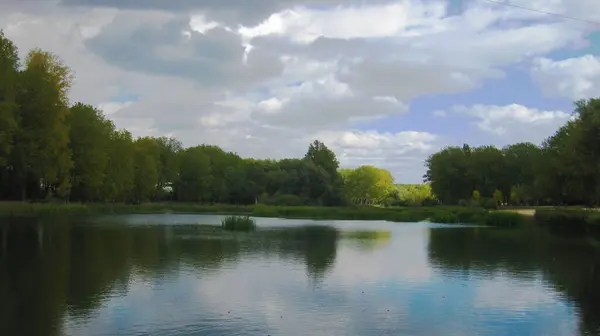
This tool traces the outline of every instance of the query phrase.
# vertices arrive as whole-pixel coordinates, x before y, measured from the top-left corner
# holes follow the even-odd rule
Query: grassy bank
[[[253,208],[246,206],[224,205],[206,205],[190,203],[147,203],[134,205],[132,204],[102,204],[88,203],[84,204],[78,203],[40,203],[18,202],[0,202],[0,217],[32,217],[39,216],[101,214],[153,214],[176,213],[200,213],[223,214],[252,214]]]
[[[105,214],[153,214],[176,213],[218,214],[249,215],[257,217],[271,217],[305,219],[370,220],[386,220],[396,222],[415,222],[427,220],[439,223],[469,223],[484,224],[496,226],[513,226],[521,223],[523,216],[513,213],[490,212],[482,208],[441,206],[429,207],[394,207],[386,208],[366,206],[354,207],[320,207],[298,206],[276,206],[258,205],[246,206],[224,205],[207,205],[188,203],[151,203],[135,205],[119,204],[34,203],[17,202],[0,202],[0,217],[31,217]]]

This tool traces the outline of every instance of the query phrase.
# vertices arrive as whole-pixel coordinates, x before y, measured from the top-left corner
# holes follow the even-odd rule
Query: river
[[[600,335],[600,251],[586,240],[554,236],[532,227],[524,229],[502,229],[421,223],[392,223],[381,221],[318,221],[257,218],[258,230],[250,233],[222,232],[218,226],[221,217],[202,215],[126,215],[72,220],[2,221],[2,244],[0,253],[0,335],[204,335],[313,335],[363,335],[370,336],[393,335]]]

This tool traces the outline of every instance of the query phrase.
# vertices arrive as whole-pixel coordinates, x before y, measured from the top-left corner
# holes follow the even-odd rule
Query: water
[[[259,231],[252,233],[228,233],[208,224],[219,224],[219,216],[171,215],[134,215],[65,222],[23,222],[0,225],[3,239],[0,260],[0,335],[290,335],[328,335],[600,335],[600,261],[598,249],[583,240],[554,237],[534,229],[518,230],[450,226],[421,223],[406,224],[379,222],[258,219]]]

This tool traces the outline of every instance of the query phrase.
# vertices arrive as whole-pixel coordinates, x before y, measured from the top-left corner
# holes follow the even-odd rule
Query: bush
[[[269,205],[284,206],[299,206],[304,205],[304,202],[302,198],[296,195],[286,194],[280,194],[270,197],[266,198],[265,200],[265,204]]]
[[[257,205],[253,208],[252,213],[252,215],[256,217],[279,217],[280,215],[276,208],[272,206],[261,205]]]
[[[224,230],[233,231],[250,231],[256,229],[256,224],[254,220],[248,216],[229,216],[222,220],[221,225]]]
[[[495,199],[489,198],[482,200],[481,205],[484,209],[492,210],[496,210],[498,207],[498,203]]]
[[[454,213],[448,211],[440,210],[441,211],[437,211],[430,217],[430,221],[436,223],[458,223],[460,222],[458,216]]]
[[[435,198],[430,197],[426,197],[425,200],[424,198],[421,205],[424,206],[437,206],[439,205],[439,201]]]
[[[521,214],[513,212],[507,212],[497,211],[488,213],[485,219],[485,224],[490,226],[505,227],[512,227],[516,226],[521,225],[525,222],[525,217]]]
[[[458,202],[458,205],[462,207],[466,207],[469,206],[469,202],[468,201],[464,199],[460,199]]]

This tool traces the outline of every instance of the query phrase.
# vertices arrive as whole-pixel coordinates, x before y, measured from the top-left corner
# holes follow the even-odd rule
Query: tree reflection
[[[319,279],[326,275],[335,260],[337,247],[338,231],[330,227],[301,227],[257,232],[249,234],[226,233],[214,227],[194,225],[166,225],[132,226],[116,223],[112,225],[98,225],[74,222],[39,222],[15,220],[10,223],[0,223],[4,243],[0,253],[0,335],[61,335],[62,319],[66,313],[75,318],[84,318],[97,309],[117,290],[127,291],[132,278],[158,282],[170,277],[176,277],[180,268],[187,267],[202,270],[202,274],[218,270],[228,263],[236,262],[242,257],[257,254],[277,256],[300,261],[306,265],[309,278]]]
[[[343,232],[342,237],[358,248],[359,250],[368,251],[372,251],[378,248],[386,246],[390,242],[391,238],[391,231],[361,231],[349,231]]]
[[[482,228],[474,229],[435,229],[430,231],[429,256],[432,263],[439,267],[454,271],[461,270],[467,275],[471,272],[486,273],[499,271],[509,273],[511,277],[526,278],[534,276],[531,271],[536,270],[557,290],[566,294],[580,309],[580,329],[583,334],[600,334],[600,315],[596,312],[600,311],[600,255],[599,250],[582,240],[561,238],[536,230],[502,230]]]

